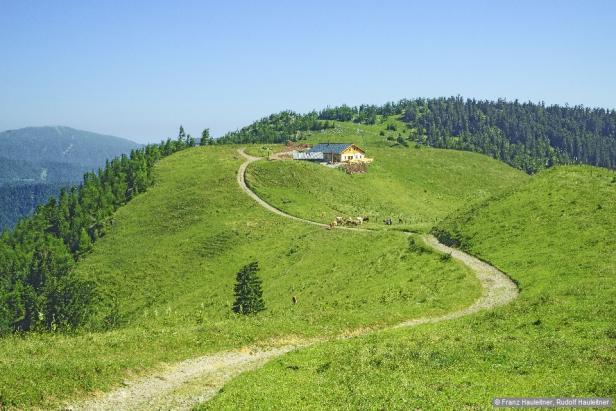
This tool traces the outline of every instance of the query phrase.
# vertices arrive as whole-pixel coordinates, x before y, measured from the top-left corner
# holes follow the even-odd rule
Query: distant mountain
[[[79,183],[84,173],[102,167],[107,159],[111,159],[124,153],[128,154],[133,149],[139,147],[137,143],[126,139],[65,127],[31,127],[0,132],[0,192],[2,196],[0,203],[0,231],[5,228],[11,228],[21,217],[30,213],[39,204],[45,202],[50,195],[57,194],[61,187]]]
[[[70,163],[44,161],[36,162],[31,162],[23,160],[17,160],[5,158],[0,155],[0,186],[8,184],[19,184],[48,183],[74,181],[79,181],[83,175],[84,171],[96,167],[94,166]]]
[[[128,152],[139,145],[135,142],[122,138],[65,127],[31,127],[0,132],[0,157],[16,160],[23,160],[31,163],[48,162],[54,162],[74,164],[78,164],[91,167],[100,165],[101,159],[112,158],[119,154]]]

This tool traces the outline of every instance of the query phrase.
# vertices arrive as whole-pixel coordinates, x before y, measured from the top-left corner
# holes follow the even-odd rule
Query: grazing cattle
[[[346,224],[349,225],[357,225],[357,221],[354,219],[350,217],[348,217],[346,221]]]
[[[364,222],[365,222],[369,221],[369,217],[367,216],[363,216],[362,218]]]
[[[344,218],[339,216],[338,215],[335,219],[335,222],[338,224],[343,224],[344,220]]]
[[[297,300],[296,296],[292,296],[292,301],[293,305],[297,304]]]
[[[392,225],[392,219],[390,218],[386,218],[388,219],[384,220],[384,224],[387,225]]]
[[[364,220],[363,219],[362,217],[357,217],[356,220],[357,224],[360,225],[362,224]]]

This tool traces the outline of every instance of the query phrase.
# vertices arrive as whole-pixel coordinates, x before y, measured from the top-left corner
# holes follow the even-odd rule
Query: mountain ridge
[[[15,196],[14,200],[3,198],[0,202],[0,230],[11,227],[22,217],[28,215],[40,204],[47,201],[48,197],[59,193],[59,187],[67,187],[80,183],[84,173],[103,167],[106,161],[130,152],[142,145],[124,138],[82,130],[66,126],[42,126],[40,127],[28,127],[0,132],[0,193]]]
[[[93,147],[110,159],[118,155],[116,151],[128,152],[133,148],[139,147],[140,144],[125,138],[78,129],[66,126],[32,126],[0,132],[0,151],[3,157],[15,160],[33,161],[33,154],[37,155],[39,160],[44,160],[58,162],[62,159],[66,162],[88,165],[99,163],[98,158],[93,158],[79,145],[95,143]],[[39,150],[32,152],[32,145],[24,149],[23,144],[42,144],[52,141],[59,147],[41,146]]]

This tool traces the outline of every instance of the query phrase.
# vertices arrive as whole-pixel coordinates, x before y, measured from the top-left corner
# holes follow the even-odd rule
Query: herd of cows
[[[330,224],[329,222],[329,227],[330,229],[337,226],[351,226],[349,225],[355,226],[360,225],[365,221],[369,221],[369,217],[365,216],[359,216],[355,218],[351,217],[344,218],[344,217],[337,216]]]
[[[368,216],[359,216],[354,218],[352,217],[346,217],[337,216],[333,221],[328,224],[329,230],[337,226],[355,226],[360,225],[364,222],[370,221]],[[392,218],[388,218],[382,221],[386,225],[392,225],[393,223]],[[398,218],[398,223],[402,224],[404,222],[402,218]]]

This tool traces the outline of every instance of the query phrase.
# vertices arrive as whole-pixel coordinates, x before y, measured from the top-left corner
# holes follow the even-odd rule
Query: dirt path
[[[72,410],[189,410],[195,405],[210,399],[231,379],[243,372],[258,368],[271,359],[296,349],[306,347],[325,340],[312,339],[299,341],[263,349],[255,347],[217,353],[180,362],[154,374],[134,381],[125,383],[125,387],[116,390],[94,399],[67,407]],[[398,328],[411,327],[427,323],[434,323],[453,319],[506,304],[517,297],[518,290],[515,284],[503,273],[486,263],[459,250],[443,245],[433,236],[423,235],[423,240],[427,245],[440,252],[450,253],[452,257],[469,267],[475,274],[482,286],[482,295],[470,306],[441,316],[417,318],[403,322],[387,328]],[[327,225],[290,215],[272,206],[259,197],[245,184],[245,171],[249,164],[262,158],[247,155],[242,149],[238,151],[246,160],[238,169],[237,180],[242,190],[268,211],[293,220],[322,227]],[[340,335],[337,339],[345,339],[377,331],[369,328],[352,333]],[[345,227],[335,229],[366,232],[373,231],[368,229]]]

